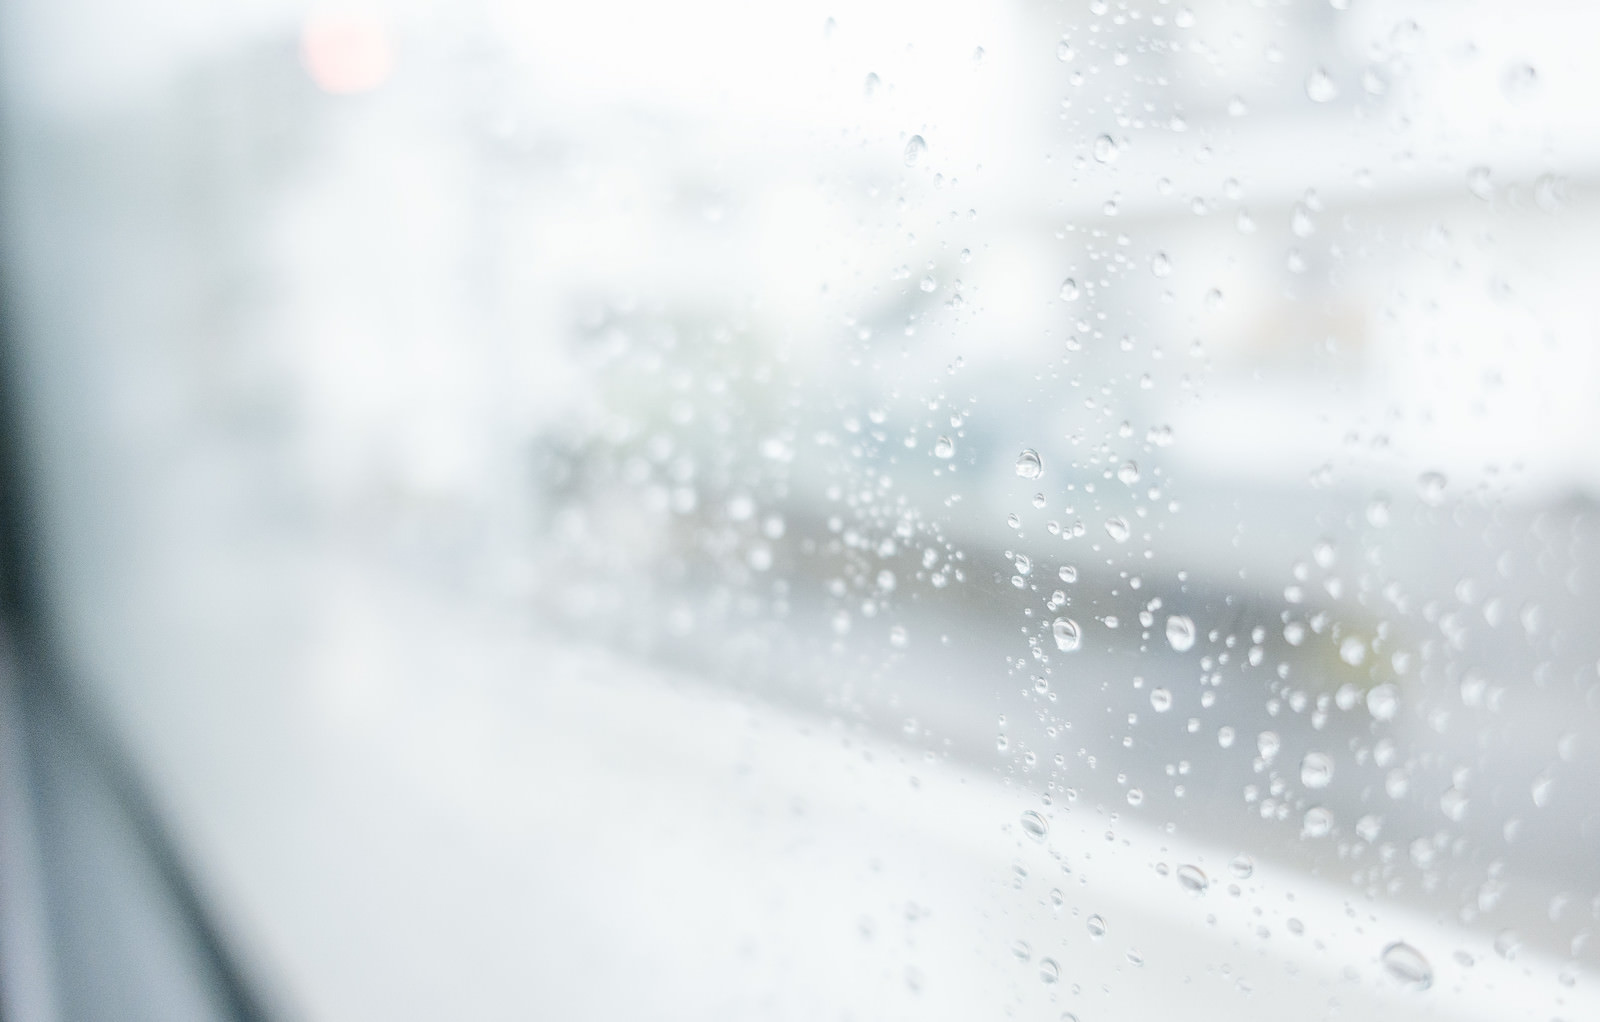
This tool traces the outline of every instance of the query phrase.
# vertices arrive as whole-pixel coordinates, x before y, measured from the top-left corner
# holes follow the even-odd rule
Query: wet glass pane
[[[4,11],[4,247],[10,341],[53,649],[121,739],[248,971],[305,1018],[1384,1018],[1576,1020],[1600,1016],[1593,931],[1600,922],[1600,346],[1596,13],[1572,4],[1248,0],[815,4],[195,3],[26,0]]]

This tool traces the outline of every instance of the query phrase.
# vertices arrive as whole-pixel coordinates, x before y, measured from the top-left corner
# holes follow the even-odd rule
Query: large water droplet
[[[1079,626],[1072,619],[1064,617],[1057,617],[1052,624],[1052,632],[1056,645],[1061,651],[1068,652],[1077,650],[1081,644],[1081,636]]]
[[[1034,449],[1024,449],[1019,455],[1015,463],[1015,471],[1019,477],[1030,480],[1039,478],[1043,471],[1041,457]]]
[[[1024,831],[1033,841],[1042,842],[1047,838],[1049,829],[1047,820],[1039,813],[1033,810],[1027,810],[1021,814],[1020,821]]]
[[[1433,978],[1431,965],[1421,952],[1405,942],[1394,942],[1385,947],[1381,955],[1382,963],[1388,972],[1399,981],[1417,990],[1426,990],[1431,986]]]
[[[1327,755],[1319,752],[1310,752],[1301,761],[1301,780],[1303,785],[1310,789],[1325,789],[1331,781],[1334,770],[1333,760]]]
[[[1184,615],[1173,615],[1168,617],[1166,625],[1166,636],[1170,646],[1177,652],[1186,652],[1194,646],[1196,638],[1196,630],[1192,619]]]
[[[1191,893],[1200,894],[1205,892],[1209,883],[1207,876],[1199,867],[1191,864],[1185,864],[1179,866],[1176,872],[1177,879],[1182,887]]]
[[[1305,90],[1308,98],[1317,103],[1325,103],[1337,98],[1339,91],[1337,85],[1327,71],[1319,66],[1310,73],[1305,82]]]
[[[904,159],[906,167],[915,166],[922,161],[927,151],[927,145],[921,134],[913,135],[907,143],[904,150]]]

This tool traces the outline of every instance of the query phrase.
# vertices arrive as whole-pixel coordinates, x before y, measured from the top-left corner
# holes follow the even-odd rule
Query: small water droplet
[[[1049,829],[1047,820],[1039,813],[1033,810],[1027,810],[1021,814],[1020,820],[1023,830],[1033,840],[1041,843],[1047,839]]]
[[[1043,472],[1042,460],[1039,454],[1033,449],[1024,449],[1019,455],[1015,463],[1015,471],[1018,476],[1025,479],[1032,480],[1040,478]]]
[[[1203,894],[1208,887],[1209,881],[1205,873],[1197,866],[1190,864],[1179,865],[1175,873],[1182,888],[1196,894]]]
[[[1334,763],[1328,755],[1318,752],[1306,753],[1302,760],[1300,773],[1302,784],[1309,789],[1322,789],[1327,787],[1331,781],[1334,771]]]
[[[1469,169],[1467,173],[1467,184],[1470,192],[1479,199],[1488,200],[1493,196],[1493,186],[1490,167],[1478,165]]]
[[[1302,819],[1302,836],[1317,838],[1326,837],[1333,830],[1334,818],[1331,810],[1320,806],[1316,806],[1307,810]]]
[[[1172,706],[1172,696],[1170,690],[1163,688],[1154,688],[1150,695],[1150,702],[1153,709],[1157,712],[1167,712]]]
[[[1229,865],[1230,873],[1237,879],[1243,880],[1248,879],[1253,875],[1254,865],[1253,860],[1249,855],[1241,854],[1232,859]]]
[[[906,166],[910,167],[919,164],[925,156],[927,151],[927,145],[921,134],[913,135],[907,143],[904,150],[904,161]]]
[[[1326,103],[1336,98],[1339,92],[1337,85],[1327,71],[1319,66],[1310,73],[1305,82],[1305,93],[1315,103]]]
[[[1135,787],[1129,789],[1126,796],[1126,800],[1130,806],[1137,807],[1141,805],[1144,799],[1144,794],[1140,788]]]
[[[878,92],[881,87],[881,79],[879,75],[875,73],[868,73],[864,82],[864,94],[869,99],[873,98]]]
[[[1431,986],[1433,978],[1431,965],[1419,950],[1404,942],[1394,942],[1385,947],[1381,955],[1382,963],[1390,975],[1406,985],[1418,990],[1426,990]]]
[[[1502,79],[1502,93],[1508,101],[1517,104],[1528,102],[1535,96],[1538,90],[1540,79],[1537,69],[1526,63],[1517,63],[1508,68]]]
[[[905,648],[908,644],[908,636],[907,629],[902,625],[895,625],[891,627],[889,634],[889,640],[892,647],[899,648]]]
[[[1075,57],[1075,51],[1067,39],[1063,38],[1058,43],[1056,50],[1056,55],[1058,60],[1064,62],[1069,62]]]
[[[1013,942],[1011,946],[1011,950],[1015,958],[1019,961],[1027,961],[1031,956],[1031,947],[1027,942],[1019,939]]]
[[[1530,790],[1531,797],[1535,806],[1539,808],[1546,808],[1550,802],[1555,780],[1549,773],[1538,775],[1532,783]]]
[[[1131,460],[1122,464],[1117,471],[1117,477],[1122,484],[1132,486],[1140,480],[1140,472],[1137,463]]]
[[[1058,576],[1062,582],[1073,583],[1077,581],[1077,569],[1071,565],[1061,565],[1058,571]]]
[[[943,459],[948,459],[952,458],[955,452],[955,448],[953,440],[948,435],[941,435],[937,440],[934,447],[934,453],[936,457]]]
[[[1080,297],[1080,290],[1078,285],[1073,278],[1067,278],[1062,283],[1059,290],[1059,299],[1070,302],[1075,301]]]
[[[1060,968],[1057,962],[1051,958],[1046,957],[1040,959],[1040,978],[1042,983],[1052,984],[1058,981],[1060,976]]]
[[[1172,267],[1169,257],[1163,252],[1157,252],[1151,259],[1150,266],[1152,274],[1158,278],[1165,278],[1171,275]]]
[[[1424,502],[1435,507],[1442,502],[1447,484],[1446,477],[1440,472],[1425,472],[1418,477],[1417,484],[1417,492]]]
[[[1369,712],[1375,720],[1386,721],[1393,719],[1398,711],[1399,699],[1397,687],[1390,683],[1384,683],[1373,687],[1366,695],[1366,704]]]
[[[1098,939],[1105,935],[1107,928],[1104,920],[1099,914],[1093,914],[1088,917],[1086,921],[1086,928],[1091,937]]]
[[[1108,135],[1100,135],[1093,142],[1092,151],[1094,159],[1101,163],[1108,164],[1116,162],[1120,155],[1120,151],[1116,141]]]
[[[1166,637],[1170,646],[1177,652],[1186,652],[1194,646],[1196,639],[1196,630],[1192,619],[1184,615],[1172,615],[1167,618],[1166,629]]]
[[[1281,748],[1281,740],[1277,733],[1269,730],[1258,733],[1257,746],[1258,752],[1262,759],[1268,762],[1273,761]]]
[[[1058,649],[1065,652],[1077,651],[1081,644],[1081,636],[1079,626],[1072,619],[1064,617],[1057,617],[1052,624],[1052,633]]]
[[[1131,534],[1131,530],[1127,520],[1119,516],[1113,516],[1105,522],[1105,530],[1112,539],[1119,543],[1126,542]]]

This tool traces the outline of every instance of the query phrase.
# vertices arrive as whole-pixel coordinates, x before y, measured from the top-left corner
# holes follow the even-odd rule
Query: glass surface
[[[4,9],[4,248],[17,370],[58,650],[125,740],[223,927],[280,999],[308,1018],[1584,1019],[1600,1017],[1600,532],[1599,109],[1598,14],[1585,5],[1356,0],[789,4],[245,3],[20,0]]]

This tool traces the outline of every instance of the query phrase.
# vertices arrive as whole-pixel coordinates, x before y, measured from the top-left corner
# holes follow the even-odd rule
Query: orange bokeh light
[[[394,64],[394,52],[386,25],[376,17],[364,14],[327,12],[308,15],[301,32],[301,56],[307,72],[320,89],[331,94],[349,94],[369,91],[381,85],[391,74]]]

